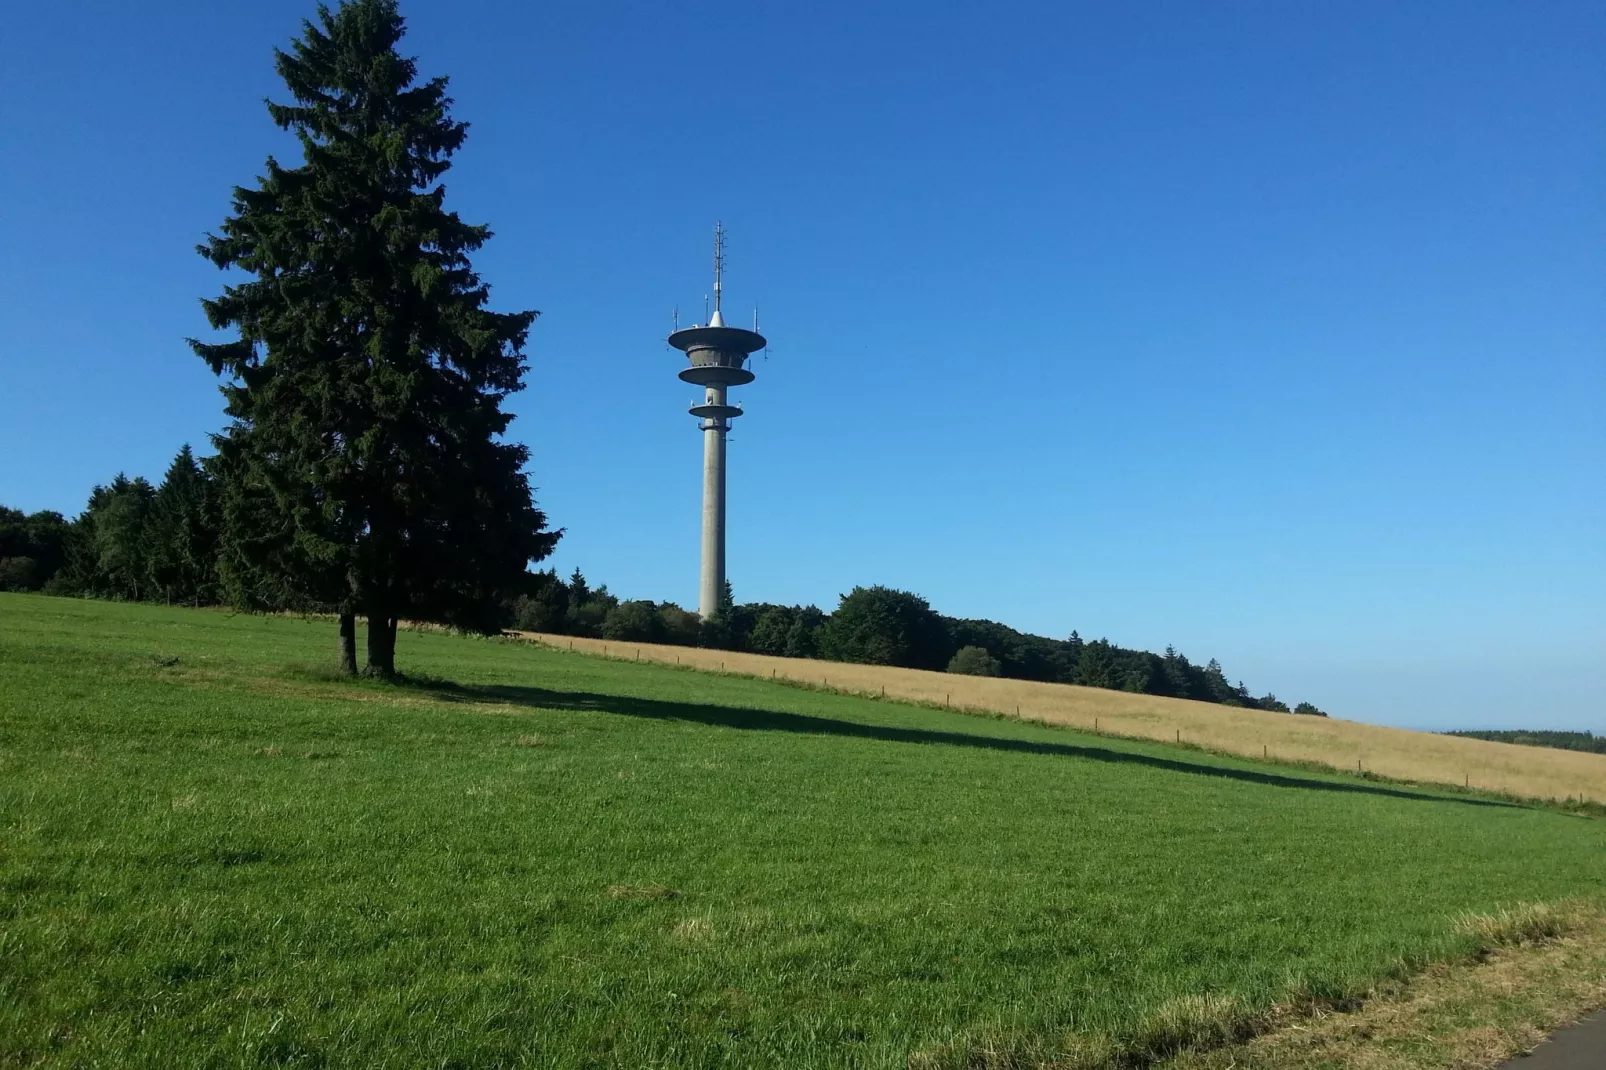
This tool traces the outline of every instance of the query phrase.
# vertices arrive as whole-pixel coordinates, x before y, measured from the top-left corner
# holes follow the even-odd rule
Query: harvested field
[[[1130,738],[1189,744],[1222,753],[1287,762],[1313,763],[1341,771],[1366,772],[1401,781],[1458,785],[1534,799],[1606,801],[1606,755],[1513,745],[1378,726],[1334,718],[1315,718],[1077,686],[660,645],[611,642],[522,632],[525,637],[558,649],[782,680],[851,693],[1025,719]]]

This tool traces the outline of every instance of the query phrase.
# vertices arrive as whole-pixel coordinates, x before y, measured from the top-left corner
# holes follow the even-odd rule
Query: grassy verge
[[[1469,960],[1434,964],[1410,980],[1384,985],[1363,1004],[1344,1010],[1293,1008],[1268,1020],[1259,1034],[1246,1042],[1182,1054],[1162,1065],[1164,1070],[1482,1070],[1536,1046],[1549,1033],[1606,1004],[1606,914],[1595,905],[1575,904],[1560,910],[1534,909],[1468,917],[1462,927],[1478,941],[1481,950]]]
[[[1229,1042],[1281,1006],[1342,1006],[1438,962],[1462,961],[1487,939],[1459,924],[1463,916],[1599,894],[1606,824],[1547,811],[1291,770],[1170,747],[775,686],[763,681],[576,657],[516,644],[405,633],[399,660],[426,679],[404,687],[331,679],[321,669],[333,637],[324,623],[0,595],[0,1065],[927,1066],[1147,1060],[1198,1044]]]

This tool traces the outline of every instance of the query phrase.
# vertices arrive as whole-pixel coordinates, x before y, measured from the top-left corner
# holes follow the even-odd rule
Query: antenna
[[[758,307],[755,305],[753,313],[753,329],[754,333],[759,333],[759,320]]]
[[[722,272],[724,261],[724,235],[722,222],[716,222],[714,242],[714,283],[713,292],[715,313],[719,313],[721,306],[722,284]]]
[[[704,299],[704,322],[707,323],[709,319],[708,312],[708,295],[706,293]]]
[[[672,317],[673,330],[678,331],[678,305],[673,308]]]

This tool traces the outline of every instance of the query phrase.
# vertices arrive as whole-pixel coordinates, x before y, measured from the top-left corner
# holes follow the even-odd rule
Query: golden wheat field
[[[847,692],[1021,718],[1126,737],[1184,743],[1235,755],[1317,763],[1339,770],[1364,771],[1399,780],[1460,785],[1532,798],[1606,800],[1606,755],[1491,742],[1374,725],[1334,718],[1307,717],[1078,686],[662,645],[630,643],[518,632],[523,637],[558,649],[791,681]]]

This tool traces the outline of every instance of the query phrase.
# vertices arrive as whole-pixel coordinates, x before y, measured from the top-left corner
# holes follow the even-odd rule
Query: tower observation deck
[[[766,339],[757,332],[725,325],[721,309],[724,238],[722,226],[715,224],[713,311],[708,324],[675,330],[667,339],[670,345],[686,353],[691,364],[679,372],[679,379],[704,388],[704,398],[687,411],[699,419],[704,438],[703,493],[699,614],[706,621],[716,615],[726,579],[725,556],[726,498],[726,456],[729,421],[743,414],[740,407],[729,403],[727,389],[751,383],[756,376],[747,366],[750,355],[766,347]]]

